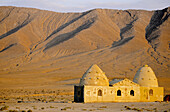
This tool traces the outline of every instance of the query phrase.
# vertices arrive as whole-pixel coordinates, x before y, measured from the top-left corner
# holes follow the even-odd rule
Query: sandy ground
[[[117,102],[109,103],[77,103],[73,102],[74,98],[74,96],[72,90],[64,89],[39,89],[36,88],[32,89],[0,89],[0,112],[2,108],[7,107],[2,111],[7,112],[56,112],[60,111],[77,112],[83,111],[104,112],[121,112],[119,111],[125,112],[142,111],[146,112],[150,111],[157,112],[170,112],[170,103],[168,102],[142,102],[116,103]],[[27,111],[30,110],[32,111]]]
[[[14,110],[21,111],[19,112],[26,110],[24,111],[32,110],[32,112],[56,112],[60,111],[73,112],[87,111],[100,112],[130,112],[141,111],[146,112],[150,111],[157,112],[169,112],[170,110],[170,103],[164,102],[138,102],[136,103],[133,102],[129,103],[86,103],[88,104],[80,103],[12,103],[0,104],[0,107],[6,106],[10,106],[8,108],[8,110],[4,110],[4,112],[8,112],[10,110]]]

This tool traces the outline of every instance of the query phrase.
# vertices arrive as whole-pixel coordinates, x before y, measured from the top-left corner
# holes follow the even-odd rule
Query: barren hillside
[[[35,87],[51,88],[52,87],[72,87],[72,85],[78,83],[79,79],[90,65],[96,64],[105,72],[109,79],[126,77],[132,79],[139,68],[144,65],[147,64],[152,67],[159,80],[159,85],[166,87],[166,92],[170,91],[170,74],[169,76],[170,58],[169,54],[170,52],[170,22],[169,18],[170,8],[156,11],[132,10],[120,10],[100,9],[96,9],[81,13],[59,13],[35,9],[12,7],[0,7],[0,88]]]

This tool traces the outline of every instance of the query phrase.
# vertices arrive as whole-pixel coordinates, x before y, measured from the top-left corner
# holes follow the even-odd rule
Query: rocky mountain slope
[[[61,85],[70,85],[78,83],[79,79],[91,64],[96,64],[105,72],[109,79],[116,78],[122,78],[126,77],[132,79],[139,68],[144,65],[147,64],[152,67],[160,82],[161,87],[162,86],[166,85],[170,77],[169,73],[170,61],[169,51],[170,45],[170,22],[169,18],[170,8],[166,8],[162,10],[153,11],[137,10],[120,10],[100,9],[96,9],[81,13],[60,13],[27,8],[9,7],[0,7],[0,88],[11,87],[30,87],[34,86],[43,87],[51,85],[55,86],[56,84]]]

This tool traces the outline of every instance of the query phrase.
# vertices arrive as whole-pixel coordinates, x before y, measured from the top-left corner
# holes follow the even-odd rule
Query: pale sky
[[[170,6],[170,0],[0,0],[0,6],[8,6],[27,7],[36,8],[40,9],[53,11],[58,12],[83,12],[88,10],[97,8],[110,9],[140,9],[151,10],[162,9]]]

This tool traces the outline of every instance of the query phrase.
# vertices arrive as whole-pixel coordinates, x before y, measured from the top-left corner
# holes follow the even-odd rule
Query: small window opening
[[[98,90],[98,96],[102,96],[102,90]]]
[[[121,90],[118,90],[117,92],[117,96],[121,96]]]
[[[131,96],[134,96],[134,90],[131,90],[130,93]]]
[[[153,96],[153,90],[151,88],[149,91],[149,95],[152,96]]]

